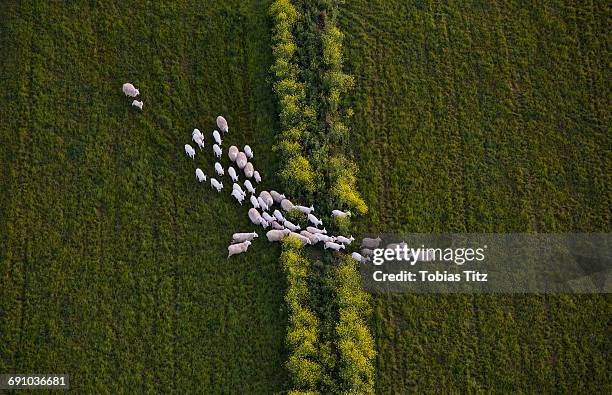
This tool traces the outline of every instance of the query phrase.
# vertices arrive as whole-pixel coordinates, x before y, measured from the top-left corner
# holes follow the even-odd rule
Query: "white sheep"
[[[242,152],[239,152],[236,157],[236,163],[239,168],[242,169],[245,167],[248,162],[246,155]]]
[[[228,248],[228,258],[233,255],[239,254],[247,251],[251,243],[250,241],[245,241],[245,242],[234,244],[229,245]]]
[[[204,146],[204,141],[202,137],[200,136],[193,136],[193,138],[196,143],[200,149],[201,150]]]
[[[189,144],[185,144],[184,148],[186,153],[190,158],[194,159],[195,154],[195,150]]]
[[[351,217],[351,212],[349,211],[343,212],[345,211],[337,210],[332,210],[332,216],[334,217],[338,217],[342,218],[347,217]]]
[[[224,175],[224,170],[220,163],[219,162],[215,162],[214,167],[217,174],[217,175],[222,176]]]
[[[259,197],[261,197],[265,202],[268,207],[271,207],[274,203],[274,201],[270,193],[266,191],[261,191]]]
[[[347,238],[343,236],[337,236],[336,239],[337,241],[346,245],[350,245],[353,240],[354,242],[354,237],[352,236],[349,237],[351,238]]]
[[[196,128],[194,128],[192,132],[192,138],[196,136],[200,136],[203,140],[204,137],[200,130]]]
[[[132,105],[133,106],[139,108],[141,111],[143,107],[143,101],[133,100]]]
[[[246,233],[234,233],[232,236],[232,242],[234,243],[238,243],[246,241],[252,241],[253,239],[258,237],[258,234],[255,232],[250,232]]]
[[[286,198],[284,194],[281,194],[276,191],[272,190],[271,189],[270,193],[275,203],[280,204],[282,200]]]
[[[275,241],[280,241],[285,237],[291,232],[287,229],[277,230],[278,229],[274,229],[269,231],[266,233],[267,240],[272,242]]]
[[[275,209],[273,213],[274,217],[281,223],[285,221],[285,219],[282,214],[278,209]]]
[[[368,248],[372,249],[377,248],[382,240],[380,237],[376,237],[378,238],[364,238],[362,239],[361,248]]]
[[[280,230],[285,229],[283,225],[280,224],[276,221],[272,221],[271,224],[272,228],[278,230]]]
[[[139,90],[134,87],[135,86],[130,83],[124,83],[122,86],[123,93],[127,96],[134,97],[138,96],[139,94]]]
[[[213,147],[213,151],[216,157],[219,158],[222,156],[222,152],[221,148],[218,144],[214,144]]]
[[[367,263],[369,260],[369,258],[365,257],[357,252],[354,252],[351,254],[352,258],[361,263]]]
[[[316,226],[324,225],[323,224],[323,222],[317,218],[317,217],[312,214],[308,214],[308,219],[310,222]]]
[[[270,223],[276,220],[275,219],[275,218],[268,213],[264,211],[261,215],[266,221]]]
[[[254,188],[249,180],[245,180],[244,185],[248,191],[252,194],[256,194],[256,192],[255,188]]]
[[[283,223],[284,226],[292,231],[296,231],[301,229],[299,225],[296,225],[291,222],[287,220],[286,219]]]
[[[261,181],[261,177],[259,172],[255,170],[253,173],[253,177],[257,183],[260,183]]]
[[[312,244],[310,239],[307,237],[295,232],[291,232],[289,235],[294,237],[301,241],[302,245],[307,244],[309,245]]]
[[[211,185],[211,187],[215,188],[218,191],[216,192],[220,192],[222,190],[223,186],[223,184],[219,182],[219,181],[214,178],[212,178],[210,179]]]
[[[220,135],[218,131],[216,130],[214,130],[212,135],[216,143],[221,146],[222,144],[222,140]]]
[[[248,162],[243,169],[244,173],[247,178],[251,178],[253,177],[254,169],[253,164],[250,162]]]
[[[253,157],[253,152],[250,146],[249,145],[245,145],[243,150],[248,159],[252,159]]]
[[[259,205],[262,210],[267,211],[270,209],[265,201],[262,197],[258,197],[257,200]]]
[[[218,116],[216,119],[216,123],[218,127],[223,133],[227,133],[229,131],[228,124],[226,120],[223,116]]]
[[[244,197],[238,190],[234,189],[233,191],[232,189],[231,196],[233,196],[237,201],[241,206],[244,199]]]
[[[295,208],[301,212],[305,214],[309,214],[313,212],[314,210],[314,206],[312,205],[309,207],[299,205],[295,205]]]
[[[318,234],[326,234],[327,232],[325,228],[323,229],[319,229],[315,227],[313,227],[309,226],[305,229],[311,233]]]
[[[234,162],[236,161],[237,156],[239,152],[238,148],[235,146],[230,146],[228,150],[228,156],[231,161]]]
[[[206,176],[200,168],[198,168],[195,170],[195,174],[197,179],[199,183],[206,181]]]
[[[316,233],[315,234],[315,235],[320,241],[325,242],[334,242],[335,240],[335,238],[324,234]]]
[[[310,241],[309,245],[310,244],[313,245],[320,241],[319,240],[314,234],[313,234],[305,230],[303,230],[299,233],[303,236],[307,237]]]
[[[341,249],[345,249],[345,246],[342,244],[338,244],[331,241],[327,241],[324,245],[324,249],[331,249],[335,251],[337,251]]]
[[[282,209],[287,212],[293,210],[294,206],[288,199],[282,199],[280,203]]]
[[[232,181],[237,182],[239,179],[234,168],[231,166],[229,166],[228,169],[228,175],[231,177]]]
[[[260,208],[260,206],[258,200],[255,196],[251,195],[250,197],[250,201],[254,208]]]
[[[250,208],[248,211],[248,216],[252,223],[256,225],[259,225],[262,218],[258,210],[254,208]]]
[[[246,194],[242,189],[239,183],[234,182],[232,186],[233,191],[234,190],[238,190],[243,196],[246,196]]]
[[[263,216],[260,221],[260,224],[264,230],[270,226],[270,223],[264,219],[263,220]]]

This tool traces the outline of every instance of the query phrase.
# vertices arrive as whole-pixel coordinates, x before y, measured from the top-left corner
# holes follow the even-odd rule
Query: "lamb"
[[[309,214],[314,211],[314,208],[311,204],[311,207],[308,207],[299,205],[295,205],[295,208],[301,212],[305,214]]]
[[[303,236],[307,237],[310,241],[309,245],[310,244],[313,245],[320,241],[319,240],[314,234],[313,234],[305,230],[303,230],[299,233]]]
[[[373,250],[367,248],[363,248],[361,251],[361,255],[366,256],[364,257],[369,257],[373,255]]]
[[[268,221],[267,221],[262,217],[260,221],[260,226],[261,224],[262,228],[266,229],[270,225]]]
[[[236,157],[236,163],[239,168],[242,169],[245,167],[248,161],[246,156],[243,152],[239,152]]]
[[[269,208],[266,202],[262,197],[258,197],[257,200],[259,205],[262,210],[267,211],[269,210]]]
[[[253,177],[254,169],[253,164],[250,162],[248,162],[243,169],[244,173],[247,178],[251,178]]]
[[[248,191],[252,194],[255,194],[256,192],[255,188],[254,188],[249,180],[245,180],[244,185]]]
[[[220,135],[218,131],[216,130],[214,130],[213,133],[213,137],[216,143],[220,146],[222,145],[222,140]]]
[[[275,219],[275,218],[271,216],[271,215],[264,211],[261,215],[266,221],[270,223],[276,220]]]
[[[260,214],[258,210],[254,208],[250,208],[248,212],[248,216],[252,223],[256,225],[260,225],[260,223],[263,219]]]
[[[236,244],[232,244],[228,246],[228,258],[233,255],[239,254],[247,251],[248,247],[250,246],[251,242],[247,240],[241,243]]]
[[[195,172],[197,180],[201,183],[201,182],[206,181],[206,176],[200,168],[197,168]]]
[[[315,235],[320,241],[325,242],[334,242],[335,240],[335,238],[330,236],[324,235],[326,234],[322,234],[318,233],[320,234],[315,234]]]
[[[286,198],[284,194],[281,194],[276,191],[272,190],[271,189],[270,193],[275,203],[280,204],[282,200]]]
[[[293,210],[294,206],[288,199],[282,199],[280,203],[282,209],[287,212]]]
[[[259,172],[258,171],[254,171],[253,173],[253,177],[257,183],[260,183],[261,181],[261,177]]]
[[[246,194],[242,189],[240,185],[236,183],[234,183],[232,187],[233,190],[237,190],[244,198],[246,195]]]
[[[351,254],[352,258],[361,263],[367,263],[369,260],[369,258],[363,256],[357,252],[354,252]]]
[[[324,249],[331,249],[335,251],[337,251],[341,249],[345,249],[345,246],[342,244],[338,244],[334,242],[330,241],[324,243]]]
[[[224,170],[219,162],[216,162],[214,165],[215,170],[217,174],[217,175],[222,176],[224,175]]]
[[[258,237],[258,234],[255,232],[250,232],[246,233],[234,233],[232,236],[232,241],[233,243],[237,243],[247,241],[252,241],[253,239]]]
[[[276,221],[272,221],[271,224],[272,228],[278,230],[286,229],[284,227]]]
[[[276,230],[278,229],[269,230],[266,234],[268,241],[272,242],[275,241],[280,241],[290,233],[291,233],[288,229]]]
[[[196,143],[200,149],[201,150],[204,146],[204,141],[202,137],[195,135],[197,136],[193,136],[193,138]]]
[[[123,92],[126,96],[135,97],[139,95],[139,90],[134,87],[135,86],[130,83],[124,83],[122,87]]]
[[[251,195],[250,200],[250,201],[254,208],[260,208],[260,206],[258,200],[255,196]]]
[[[190,158],[194,159],[195,154],[195,150],[189,144],[185,144],[184,148],[186,153]]]
[[[132,105],[133,106],[139,108],[141,111],[143,106],[143,101],[133,100]]]
[[[284,226],[294,232],[301,229],[299,225],[296,225],[291,222],[287,220],[286,219],[283,223]]]
[[[201,133],[199,129],[195,128],[194,128],[192,132],[192,138],[198,136],[203,139],[204,137],[202,133]]]
[[[317,218],[317,217],[312,214],[308,214],[308,220],[316,226],[323,225],[323,222]]]
[[[319,229],[315,227],[313,227],[309,226],[305,229],[311,233],[318,234],[326,234],[327,232],[325,228],[323,229]]]
[[[249,145],[245,145],[243,150],[246,155],[248,159],[252,159],[253,157],[253,152],[250,146]]]
[[[345,211],[337,210],[332,210],[332,216],[334,217],[338,217],[342,218],[347,217],[351,217],[351,212],[349,211],[343,212]]]
[[[302,242],[303,245],[306,244],[310,245],[311,244],[311,240],[307,237],[295,232],[291,232],[289,235],[295,237]]]
[[[382,240],[380,237],[376,237],[378,238],[364,238],[362,239],[361,248],[368,248],[372,249],[377,248]]]
[[[235,146],[230,146],[228,150],[228,156],[231,161],[234,162],[236,161],[237,156],[239,152],[238,148]]]
[[[233,191],[232,189],[231,196],[232,196],[238,201],[241,206],[244,199],[244,197],[238,190],[234,189]]]
[[[228,169],[228,173],[232,180],[232,181],[237,182],[239,179],[234,168],[231,166],[229,166]]]
[[[347,238],[343,236],[338,236],[337,235],[336,240],[346,245],[350,245],[353,240],[354,242],[354,237],[352,236],[349,237],[351,238]]]
[[[268,207],[271,207],[274,203],[273,199],[270,193],[266,191],[261,191],[259,197],[263,199]]]
[[[285,219],[279,210],[275,209],[273,213],[274,217],[281,223],[285,221]]]
[[[223,184],[218,181],[214,178],[210,178],[211,186],[217,190],[217,192],[220,192],[222,190],[223,186]]]
[[[216,123],[218,127],[223,133],[227,133],[229,131],[228,124],[226,120],[223,116],[218,116],[216,119]]]
[[[222,156],[222,151],[219,145],[218,144],[214,144],[213,147],[213,151],[216,157],[219,158]]]

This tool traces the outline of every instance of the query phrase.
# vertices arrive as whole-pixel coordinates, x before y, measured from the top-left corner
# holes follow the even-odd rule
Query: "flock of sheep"
[[[251,161],[254,156],[253,150],[246,144],[241,152],[236,146],[229,147],[227,154],[231,162],[235,163],[239,171],[244,173],[244,183],[240,184],[240,178],[235,168],[230,165],[226,170],[233,183],[231,194],[241,206],[246,197],[248,191],[251,207],[248,211],[248,217],[253,224],[260,226],[264,229],[271,228],[266,234],[268,241],[279,241],[288,236],[292,235],[304,244],[314,245],[320,242],[324,244],[324,249],[329,249],[337,251],[345,248],[354,241],[354,237],[336,236],[328,236],[322,221],[314,215],[314,206],[308,207],[291,203],[285,195],[273,190],[269,191],[262,191],[257,195],[251,179],[257,183],[261,182],[261,176]],[[257,232],[241,232],[232,234],[232,242],[228,247],[228,257],[247,251],[253,239],[258,237]],[[214,156],[219,160],[222,156],[222,135],[229,132],[228,124],[224,116],[218,116],[215,121],[220,132],[214,129],[212,136],[215,142],[212,148]],[[352,257],[361,262],[367,262],[372,251],[366,247],[375,248],[381,240],[364,238],[362,242],[362,254],[352,252]],[[311,225],[302,230],[300,226],[286,219],[283,214],[294,210],[303,213]],[[197,128],[192,131],[192,139],[201,151],[204,147],[204,136]],[[139,95],[139,90],[129,83],[125,83],[122,90],[126,96],[135,97]],[[218,161],[213,165],[217,177],[225,177],[225,169]],[[195,175],[198,182],[207,182],[207,175],[199,168],[195,168]],[[211,176],[210,183],[212,188],[219,192],[223,189],[223,183]],[[351,211],[332,210],[332,217],[351,217]],[[184,149],[187,156],[194,159],[197,151],[189,144],[185,144]],[[132,105],[142,110],[143,101],[133,100]],[[242,189],[243,185],[247,192]]]

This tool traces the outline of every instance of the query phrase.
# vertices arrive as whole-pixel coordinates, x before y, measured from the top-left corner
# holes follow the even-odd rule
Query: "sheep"
[[[318,233],[320,234],[315,233],[314,235],[321,241],[324,242],[334,242],[336,238],[323,234]]]
[[[363,256],[357,252],[354,252],[351,254],[352,258],[361,263],[367,263],[370,259],[366,257]]]
[[[232,180],[232,181],[237,182],[239,179],[234,168],[231,166],[229,166],[228,169],[228,173]]]
[[[314,208],[311,204],[311,207],[308,207],[299,205],[295,205],[295,208],[301,212],[305,214],[309,214],[314,211]]]
[[[236,163],[239,168],[242,169],[245,167],[248,162],[246,155],[242,152],[239,152],[236,157]]]
[[[257,183],[260,183],[261,181],[261,177],[259,172],[258,171],[254,171],[253,173],[253,177]]]
[[[222,154],[222,151],[219,145],[218,144],[214,144],[213,147],[213,151],[215,155],[217,158],[221,158]]]
[[[361,251],[361,255],[366,256],[364,257],[369,257],[373,255],[373,250],[367,248],[363,248]]]
[[[261,209],[268,212],[269,208],[266,202],[262,197],[258,197],[257,200],[259,204]]]
[[[186,153],[190,158],[194,159],[195,154],[195,150],[189,144],[185,144],[184,148]]]
[[[255,232],[249,232],[247,233],[234,233],[232,236],[232,243],[238,243],[246,241],[252,241],[253,239],[258,237],[258,234]]]
[[[336,240],[346,245],[350,245],[353,240],[354,242],[354,237],[352,236],[349,237],[351,238],[347,238],[343,236],[338,236],[337,235]]]
[[[218,131],[216,130],[214,130],[212,135],[216,143],[220,146],[222,145],[222,140],[220,135]]]
[[[244,196],[237,190],[233,189],[235,190],[232,190],[231,195],[232,196],[238,201],[241,206],[244,199]]]
[[[288,235],[295,237],[302,242],[303,245],[306,244],[310,245],[311,244],[311,240],[307,237],[298,233],[294,232],[292,232]]]
[[[134,87],[135,86],[130,83],[124,83],[122,86],[123,93],[127,96],[134,97],[138,96],[139,94],[139,90]]]
[[[290,233],[291,233],[288,229],[276,230],[278,229],[274,229],[269,231],[266,233],[267,240],[271,242],[276,241],[280,241]]]
[[[248,159],[252,159],[253,157],[253,152],[250,146],[249,145],[245,145],[243,150]]]
[[[196,143],[200,149],[201,151],[204,146],[204,141],[202,137],[198,136],[193,136],[193,138]]]
[[[305,230],[303,230],[299,233],[303,236],[307,237],[310,241],[309,245],[310,244],[313,245],[320,241],[319,240],[314,234],[313,234]]]
[[[212,178],[210,179],[211,185],[211,187],[215,188],[218,191],[216,192],[220,192],[222,190],[223,186],[223,184],[218,181],[214,178]]]
[[[275,218],[271,216],[271,215],[264,211],[261,215],[267,222],[271,222],[275,220]]]
[[[216,123],[218,127],[223,133],[227,133],[229,131],[228,124],[226,120],[223,116],[218,116],[216,119]]]
[[[319,229],[315,227],[313,227],[309,226],[305,229],[311,233],[318,234],[326,234],[327,232],[325,228],[323,229]]]
[[[284,226],[292,231],[296,231],[301,229],[299,225],[296,225],[291,222],[287,220],[286,219],[283,223]]]
[[[256,225],[259,225],[262,218],[258,210],[254,208],[250,208],[248,212],[248,216],[252,223]]]
[[[219,162],[216,162],[214,165],[215,170],[217,174],[217,175],[222,176],[224,175],[224,170]]]
[[[282,209],[287,212],[293,210],[294,206],[288,199],[282,199],[280,203]]]
[[[254,168],[252,163],[250,162],[248,162],[243,169],[244,173],[247,178],[252,178],[253,176]]]
[[[334,217],[338,217],[342,218],[347,217],[351,217],[351,212],[349,211],[344,212],[340,210],[332,210],[332,216]]]
[[[139,108],[141,111],[143,106],[143,101],[133,100],[132,105],[133,106]]]
[[[237,183],[233,183],[232,189],[235,190],[237,190],[242,196],[246,196],[246,193],[242,190],[241,186]]]
[[[259,197],[261,197],[265,202],[268,207],[271,207],[274,203],[274,201],[270,193],[266,191],[261,191]]]
[[[250,246],[251,242],[247,240],[248,241],[241,242],[243,243],[232,244],[228,246],[228,258],[233,255],[239,254],[247,251],[248,247]]]
[[[283,225],[280,224],[276,221],[272,221],[271,224],[272,228],[278,230],[280,230],[285,229]]]
[[[251,195],[250,200],[250,201],[254,208],[260,208],[260,206],[258,200],[255,196]]]
[[[239,152],[238,148],[235,146],[230,146],[228,150],[228,156],[231,161],[234,162],[236,161],[237,156]]]
[[[278,209],[275,209],[273,213],[274,217],[280,222],[284,222],[285,220],[285,219],[282,214]]]
[[[363,238],[362,241],[360,248],[368,248],[372,249],[377,248],[380,244],[381,240],[380,236],[376,238]]]
[[[265,229],[270,226],[269,222],[264,219],[263,220],[263,216],[260,220],[260,225]]]
[[[276,191],[272,190],[271,189],[270,193],[275,203],[280,204],[282,200],[286,198],[284,194],[281,194]]]
[[[335,251],[337,251],[341,249],[345,249],[345,246],[342,244],[338,244],[334,242],[330,241],[324,243],[324,249],[331,249]]]
[[[312,214],[308,214],[308,220],[316,226],[323,225],[323,222],[317,218],[317,217]]]
[[[201,133],[199,129],[195,128],[194,128],[192,132],[192,138],[198,136],[202,138],[203,139],[204,137],[202,133]]]
[[[254,195],[256,192],[255,188],[254,188],[249,180],[245,180],[244,185],[249,192]]]
[[[200,182],[206,181],[206,176],[200,168],[198,168],[195,170],[195,174],[198,181],[198,182],[202,183]]]

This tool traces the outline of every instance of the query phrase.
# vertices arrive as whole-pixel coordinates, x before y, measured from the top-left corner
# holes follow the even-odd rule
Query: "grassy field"
[[[517,232],[610,231],[611,216],[610,105],[609,33],[610,9],[606,2],[546,1],[536,4],[515,2],[363,0],[343,3],[339,16],[345,36],[346,67],[356,80],[352,104],[355,114],[352,129],[354,154],[360,167],[359,186],[371,212],[356,225],[361,232]],[[375,298],[374,332],[378,351],[378,393],[403,393],[410,390],[433,392],[476,390],[499,392],[568,392],[597,393],[610,391],[610,298],[605,296],[404,296]]]
[[[269,153],[276,128],[275,104],[269,80],[271,53],[268,2],[256,1],[182,1],[166,3],[138,1],[72,2],[4,1],[0,6],[0,69],[3,87],[0,94],[0,286],[0,372],[70,373],[71,387],[81,393],[139,391],[227,393],[234,391],[269,393],[286,388],[284,342],[286,319],[283,298],[285,279],[278,264],[278,249],[258,239],[246,255],[226,260],[228,239],[233,231],[253,229],[246,216],[246,206],[239,209],[227,192],[219,196],[207,185],[196,185],[194,170],[198,165],[211,177],[213,160],[210,135],[217,114],[226,115],[231,127],[223,145],[251,143],[266,189],[275,184],[276,157]],[[193,161],[184,155],[183,144],[190,142],[193,127],[204,131],[208,150]],[[141,89],[144,112],[132,109],[120,86],[128,80]]]

